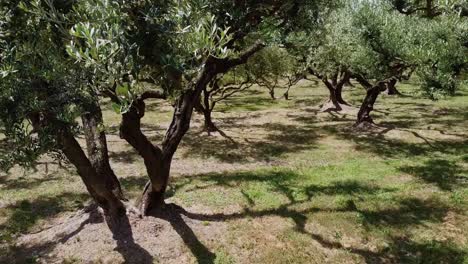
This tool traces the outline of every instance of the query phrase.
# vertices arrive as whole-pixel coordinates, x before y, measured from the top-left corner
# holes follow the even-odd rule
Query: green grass
[[[231,98],[216,109],[215,120],[227,134],[232,134],[235,142],[219,137],[209,137],[192,130],[185,138],[177,157],[180,162],[189,159],[196,163],[219,162],[220,171],[209,173],[180,173],[171,183],[168,198],[196,216],[196,208],[205,208],[204,213],[198,216],[207,227],[212,221],[222,221],[228,224],[224,240],[215,242],[215,263],[322,263],[326,261],[333,263],[468,263],[468,115],[468,92],[466,88],[453,97],[434,102],[419,96],[412,83],[400,85],[399,89],[405,96],[399,97],[381,96],[373,113],[376,121],[387,129],[371,132],[350,131],[355,116],[321,113],[313,110],[326,96],[326,89],[311,83],[302,83],[299,87],[291,89],[291,100],[271,100],[265,91],[258,89]],[[7,204],[0,209],[1,240],[5,245],[11,245],[19,234],[29,232],[42,225],[57,215],[80,208],[87,199],[83,186],[74,174],[58,168],[57,173],[47,176],[40,172],[30,176],[24,176],[17,171],[0,177],[0,202]],[[140,159],[119,141],[117,151],[111,155],[119,172],[130,165],[139,168],[121,179],[124,189],[135,199],[146,181]],[[161,112],[148,111],[144,122],[148,129],[155,129],[159,132],[151,137],[160,139],[162,131],[159,125],[170,120],[170,110]],[[363,97],[363,89],[356,87],[345,91],[345,99],[357,106]],[[256,162],[258,167],[251,169],[225,171],[222,164],[251,164]],[[118,118],[109,109],[105,112],[106,122],[115,135]],[[252,113],[259,123],[250,124],[244,113]],[[164,105],[157,102],[150,106],[155,109]],[[241,252],[255,252],[247,257]]]

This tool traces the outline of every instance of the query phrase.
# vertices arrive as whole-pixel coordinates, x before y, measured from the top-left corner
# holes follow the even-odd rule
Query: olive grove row
[[[357,124],[372,122],[371,112],[379,94],[386,90],[396,94],[395,83],[414,75],[421,81],[421,91],[432,97],[454,94],[467,68],[468,25],[465,1],[429,1],[351,0],[333,1],[311,0],[154,0],[115,1],[105,0],[90,0],[74,1],[56,0],[8,1],[0,0],[0,131],[4,136],[0,152],[2,168],[8,169],[15,165],[30,167],[43,154],[65,159],[75,167],[91,196],[110,218],[125,214],[128,205],[118,179],[110,164],[101,106],[110,100],[115,111],[121,115],[120,137],[133,147],[144,161],[149,179],[137,207],[143,214],[164,204],[164,196],[169,180],[172,158],[189,127],[194,110],[204,113],[206,130],[217,130],[210,116],[216,103],[257,84],[268,89],[271,97],[275,99],[275,87],[287,86],[286,99],[290,88],[300,80],[314,76],[324,83],[330,94],[329,107],[338,112],[347,104],[341,95],[343,87],[352,80],[367,91],[357,117]],[[141,126],[141,120],[145,114],[145,103],[151,99],[170,101],[173,106],[172,120],[161,142],[157,145],[146,137]],[[77,135],[85,135],[86,149],[78,143]]]

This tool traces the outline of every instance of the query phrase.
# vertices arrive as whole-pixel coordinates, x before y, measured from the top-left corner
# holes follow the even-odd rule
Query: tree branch
[[[219,65],[218,73],[225,73],[230,69],[239,65],[245,64],[249,58],[257,52],[267,46],[261,41],[257,41],[251,46],[247,49],[240,53],[236,58],[232,58],[218,59],[217,61],[218,67]]]
[[[139,96],[139,100],[154,99],[167,99],[167,97],[165,93],[161,91],[152,90],[150,91],[146,91],[144,92]]]

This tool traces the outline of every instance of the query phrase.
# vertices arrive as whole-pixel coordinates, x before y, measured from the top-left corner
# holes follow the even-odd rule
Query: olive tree
[[[249,76],[246,72],[244,67],[239,66],[224,74],[215,77],[203,90],[201,94],[200,103],[194,108],[204,116],[204,129],[209,135],[213,132],[221,132],[214,122],[213,123],[212,112],[218,103],[246,90],[251,88],[254,84],[254,82],[250,80]]]
[[[110,98],[114,109],[121,114],[120,136],[132,146],[143,159],[150,180],[144,189],[139,205],[141,212],[146,213],[152,208],[160,208],[164,203],[164,196],[168,183],[172,158],[189,127],[194,107],[199,102],[201,93],[214,78],[245,62],[266,45],[261,41],[251,42],[247,40],[262,37],[261,28],[267,18],[271,17],[279,21],[297,11],[300,6],[311,5],[313,1],[145,1],[122,2],[89,0],[73,1],[34,0],[26,2],[17,1],[3,2],[1,8],[2,15],[0,40],[1,50],[0,64],[1,74],[0,91],[1,109],[0,120],[7,147],[2,153],[2,163],[7,167],[16,164],[33,166],[36,159],[43,154],[54,153],[65,158],[74,165],[93,198],[110,217],[125,213],[126,206],[118,180],[110,166],[101,109],[102,98]],[[160,145],[153,144],[141,131],[141,119],[145,113],[145,101],[152,98],[172,100],[175,113]],[[87,152],[78,142],[75,136],[80,133],[86,134]],[[150,80],[161,88],[148,90],[141,83]],[[81,124],[76,121],[81,117]]]
[[[416,74],[422,79],[422,88],[430,94],[441,93],[450,93],[458,82],[454,76],[454,69],[458,68],[466,63],[466,48],[462,46],[463,41],[461,35],[467,23],[458,16],[442,16],[438,19],[428,20],[424,18],[403,15],[393,10],[382,1],[363,1],[359,3],[352,3],[332,12],[324,24],[324,41],[317,49],[318,58],[324,58],[323,61],[330,60],[333,66],[343,68],[366,89],[366,95],[358,113],[356,125],[374,123],[370,114],[379,95],[389,87],[395,84],[401,76],[415,70]]]
[[[299,81],[304,70],[301,68],[299,63],[295,57],[288,53],[286,49],[276,46],[272,46],[261,51],[253,56],[246,65],[247,73],[254,82],[261,87],[267,88],[271,99],[276,100],[275,90],[280,87],[286,86],[286,92],[284,96],[288,100],[290,87]]]

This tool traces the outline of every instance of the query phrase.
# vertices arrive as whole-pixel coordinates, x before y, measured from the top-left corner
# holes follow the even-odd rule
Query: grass
[[[406,95],[401,97],[382,96],[377,103],[373,118],[384,127],[371,133],[349,130],[355,118],[353,114],[318,113],[316,107],[326,96],[326,90],[321,85],[305,82],[291,90],[291,100],[271,100],[265,91],[258,89],[231,98],[216,109],[215,120],[219,126],[232,140],[221,137],[209,137],[198,132],[201,117],[195,117],[195,123],[176,156],[168,199],[185,208],[187,217],[202,220],[204,225],[221,221],[227,223],[227,231],[224,238],[211,243],[215,263],[361,263],[468,263],[468,135],[468,90],[462,90],[454,97],[434,102],[419,96],[411,82],[398,87]],[[2,249],[6,254],[18,235],[29,232],[46,224],[53,218],[80,208],[87,199],[84,188],[73,172],[54,166],[54,172],[46,176],[43,169],[26,176],[17,168],[9,174],[0,176],[0,218]],[[139,158],[117,135],[118,117],[107,108],[105,116],[109,129],[113,164],[125,190],[131,199],[137,197],[146,181],[144,166]],[[157,102],[151,104],[143,122],[149,136],[157,143],[170,119],[170,106]],[[361,88],[346,89],[345,99],[357,106],[364,96]]]

